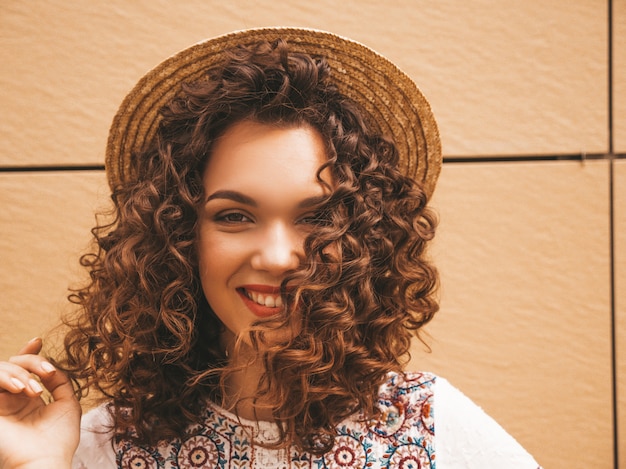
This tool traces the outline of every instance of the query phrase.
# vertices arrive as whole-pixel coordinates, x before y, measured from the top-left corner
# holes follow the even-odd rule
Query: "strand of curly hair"
[[[80,260],[90,273],[90,284],[71,293],[70,300],[80,307],[77,315],[66,322],[71,326],[64,343],[64,357],[56,362],[76,381],[80,393],[93,387],[111,401],[116,435],[146,446],[183,436],[186,428],[197,419],[206,398],[221,402],[223,378],[232,372],[218,339],[223,326],[211,310],[200,288],[195,248],[197,209],[202,197],[202,173],[214,141],[233,123],[246,119],[281,126],[311,126],[320,132],[327,144],[328,161],[323,165],[333,174],[332,192],[319,209],[319,225],[305,243],[306,262],[283,282],[298,286],[284,295],[285,313],[269,321],[274,326],[295,327],[298,333],[286,341],[270,342],[266,337],[268,323],[259,323],[249,330],[249,339],[260,355],[266,371],[254,397],[271,404],[280,433],[279,446],[294,445],[316,454],[327,452],[333,445],[336,426],[346,417],[359,411],[364,419],[377,417],[377,390],[390,371],[401,372],[413,337],[438,309],[435,297],[438,276],[426,256],[426,246],[434,235],[436,218],[426,205],[426,195],[414,181],[401,174],[394,145],[378,135],[359,107],[335,89],[326,60],[289,52],[289,44],[279,41],[234,50],[225,65],[208,71],[206,80],[186,85],[180,96],[162,110],[163,117],[154,145],[137,159],[139,177],[114,192],[114,220],[93,229],[97,249]]]

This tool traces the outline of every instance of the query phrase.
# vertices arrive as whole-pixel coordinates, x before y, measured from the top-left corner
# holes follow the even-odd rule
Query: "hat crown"
[[[113,190],[135,177],[136,159],[152,142],[161,118],[159,111],[179,93],[183,83],[196,81],[210,68],[223,62],[225,51],[238,46],[282,39],[287,42],[291,51],[325,58],[331,68],[332,80],[342,94],[358,103],[383,134],[394,142],[398,151],[401,171],[421,184],[428,197],[432,195],[441,167],[441,145],[437,125],[428,102],[411,78],[386,58],[358,42],[324,31],[299,28],[259,28],[233,32],[195,44],[169,58],[144,75],[124,100],[113,120],[109,135],[106,154],[106,167],[109,184]]]

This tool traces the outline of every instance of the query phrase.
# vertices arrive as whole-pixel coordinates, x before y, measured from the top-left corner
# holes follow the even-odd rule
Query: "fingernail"
[[[39,338],[41,337],[35,337],[31,339],[28,342],[28,344],[35,342],[42,339]]]
[[[19,390],[21,390],[25,389],[26,386],[21,381],[14,377],[13,378],[12,376],[11,381]]]
[[[29,386],[33,392],[38,393],[44,392],[43,391],[43,389],[39,383],[33,379],[30,379],[29,382]]]
[[[42,362],[41,365],[42,370],[46,372],[47,373],[51,373],[57,370],[55,368],[51,363],[47,362]]]

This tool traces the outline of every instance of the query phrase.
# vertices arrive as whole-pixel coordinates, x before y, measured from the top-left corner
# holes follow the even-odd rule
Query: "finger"
[[[39,355],[18,355],[10,359],[9,364],[16,366],[22,372],[31,373],[37,375],[47,390],[51,393],[52,397],[55,401],[64,400],[76,400],[74,390],[71,382],[65,373],[58,370],[49,362]],[[39,395],[42,391],[41,385],[31,378],[27,382],[23,382],[26,386],[24,393],[31,395]]]
[[[50,363],[42,357],[38,355],[17,355],[9,359],[9,362],[5,362],[3,368],[9,375],[10,381],[17,386],[19,380],[24,386],[23,392],[30,396],[35,396],[42,393],[43,389],[39,383],[32,377],[31,373],[36,375],[42,380],[57,373],[56,368]]]
[[[60,371],[56,371],[53,373],[48,373],[47,375],[41,376],[42,383],[51,394],[54,401],[74,401],[78,402],[76,396],[72,383],[66,374]]]
[[[71,382],[65,373],[58,371],[52,364],[42,357],[38,355],[17,355],[9,359],[9,363],[20,368],[25,372],[36,374],[48,391],[52,394],[52,398],[56,401],[70,399],[75,399],[74,389]],[[25,386],[24,393],[31,395],[39,395],[43,390],[40,384],[29,376],[28,381],[21,381]],[[20,378],[24,379],[23,374]]]
[[[10,367],[7,362],[0,362],[0,371],[4,371],[0,376],[0,392],[7,391],[13,393],[23,392],[31,396],[36,396],[42,393],[43,390],[37,381],[31,378],[31,374],[20,367]],[[41,351],[42,345],[42,341],[40,337],[35,337],[25,344],[25,346],[17,353],[21,355],[28,354],[37,354]],[[54,371],[54,367],[50,364],[41,364],[43,371],[49,373]]]
[[[18,353],[18,355],[29,354],[37,354],[41,351],[42,347],[42,339],[38,337],[35,337],[28,342]]]
[[[7,362],[0,362],[0,392],[20,393],[20,392],[24,391],[31,376],[29,372],[18,366]]]
[[[0,393],[8,392],[14,394],[22,393],[30,397],[36,397],[40,395],[43,390],[40,384],[34,379],[30,373],[18,366],[4,362],[0,364]]]

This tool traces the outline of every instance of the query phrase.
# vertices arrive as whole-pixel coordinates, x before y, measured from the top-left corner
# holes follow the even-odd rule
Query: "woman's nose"
[[[283,275],[298,268],[304,255],[303,248],[304,239],[294,228],[283,223],[274,223],[267,227],[256,251],[252,258],[252,267],[258,270],[265,271],[276,276]]]

